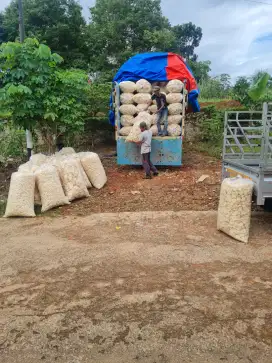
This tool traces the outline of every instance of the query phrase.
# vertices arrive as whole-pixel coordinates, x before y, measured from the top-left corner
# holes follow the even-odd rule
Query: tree
[[[85,51],[85,40],[84,35],[85,21],[81,14],[82,8],[75,0],[24,0],[24,15],[26,36],[35,37],[40,41],[47,44],[52,50],[59,53],[64,59],[66,64],[76,67],[82,67],[86,66]],[[3,28],[6,36],[5,40],[14,41],[18,38],[18,11],[17,0],[13,0],[3,13]],[[1,26],[1,17],[0,19],[0,28]]]
[[[196,82],[206,81],[209,77],[209,72],[211,71],[210,67],[211,63],[210,61],[195,61],[189,60],[188,63],[192,70],[195,78],[198,81]]]
[[[158,51],[166,51],[174,46],[175,37],[171,30],[170,24],[167,18],[162,15],[160,0],[97,0],[95,6],[90,9],[91,15],[91,22],[88,27],[88,49],[90,49],[90,57],[91,71],[115,72],[123,62],[133,55],[139,52]]]
[[[0,68],[3,71],[0,74],[4,87],[0,89],[0,108],[10,114],[13,122],[20,127],[39,131],[47,145],[50,152],[53,150],[57,136],[61,133],[68,133],[83,129],[87,110],[89,87],[85,73],[77,70],[64,70],[59,67],[63,60],[58,54],[52,53],[49,47],[43,44],[39,44],[38,40],[27,38],[24,43],[10,42],[2,44],[0,48]]]
[[[196,47],[198,47],[202,38],[202,29],[190,22],[185,24],[179,25],[172,27],[176,40],[176,47],[178,52],[187,60],[191,60],[196,61],[197,57],[194,52]]]

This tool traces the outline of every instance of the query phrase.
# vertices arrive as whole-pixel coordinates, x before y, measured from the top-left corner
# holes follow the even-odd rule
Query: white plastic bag
[[[139,104],[136,106],[138,113],[145,111],[148,111],[148,105],[146,104]]]
[[[126,142],[137,142],[139,141],[139,137],[141,133],[140,126],[141,121],[136,121],[133,126],[130,133],[129,134],[126,139]]]
[[[35,173],[35,175],[39,191],[41,196],[42,206],[42,213],[56,207],[69,204],[68,198],[65,195],[61,183],[57,169],[53,165],[43,164]]]
[[[151,93],[152,89],[152,87],[150,83],[146,80],[144,79],[142,79],[136,82],[136,89],[138,93]]]
[[[122,126],[124,127],[131,126],[134,124],[134,117],[130,115],[122,115],[121,117],[121,121],[120,121]]]
[[[73,201],[73,200],[81,198],[88,197],[89,195],[83,176],[78,165],[78,161],[71,157],[67,157],[60,160],[59,163],[60,170],[62,183],[65,195],[67,196],[69,201]]]
[[[154,114],[158,111],[157,105],[152,105],[149,107],[149,111]]]
[[[78,154],[72,154],[74,155],[69,155],[69,157],[71,157],[75,159],[77,163],[79,169],[84,181],[87,188],[87,189],[92,188],[92,185],[88,178],[88,177],[85,172],[80,160],[80,158]]]
[[[133,102],[137,104],[148,104],[151,100],[151,95],[148,93],[138,93],[133,96]]]
[[[178,115],[182,113],[182,104],[178,103],[173,103],[168,106],[169,115]]]
[[[31,162],[27,162],[25,163],[20,165],[18,169],[18,172],[23,173],[33,173],[34,176],[34,172],[40,167],[36,165],[31,165]],[[34,204],[37,205],[41,205],[41,199],[40,195],[36,181],[35,180],[34,197]],[[46,161],[46,163],[48,159],[47,157]]]
[[[132,129],[132,126],[124,126],[126,127],[122,127],[119,131],[119,134],[122,136],[128,136]]]
[[[134,82],[128,81],[124,81],[120,83],[120,88],[122,92],[127,93],[134,93],[136,89],[136,84]]]
[[[121,114],[125,115],[129,115],[134,116],[137,112],[137,108],[133,105],[121,105],[119,109],[121,113]]]
[[[253,182],[239,177],[237,178],[230,178],[226,179],[222,182],[220,196],[218,213],[217,228],[235,239],[242,242],[247,243],[249,238],[250,221],[251,215],[251,210],[253,187]]]
[[[168,131],[168,135],[171,136],[180,136],[181,134],[181,130],[182,132],[181,126],[177,124],[171,124],[170,126],[169,124],[167,131]]]
[[[170,115],[172,116],[168,116],[168,122],[169,126],[171,124],[180,124],[182,120],[182,116],[180,115]]]
[[[146,123],[148,128],[151,126],[151,116],[148,112],[144,111],[142,112],[140,112],[137,116],[134,121],[134,125],[135,125],[135,123],[141,124],[139,123],[144,122]]]
[[[169,93],[180,93],[182,90],[184,86],[183,82],[179,80],[172,80],[170,81],[169,81],[166,87]]]
[[[122,93],[120,97],[121,104],[132,104],[134,103],[133,98],[134,95],[131,93]]]
[[[98,189],[100,189],[105,185],[107,181],[107,177],[103,166],[101,161],[99,157],[96,153],[90,152],[84,152],[77,154],[80,156],[81,162],[86,173],[93,186]]]
[[[34,193],[35,179],[33,173],[20,172],[16,172],[12,174],[11,179],[6,209],[4,217],[35,217],[34,206]]]
[[[184,96],[180,93],[171,93],[167,95],[166,98],[168,104],[178,103],[182,103],[183,97]]]

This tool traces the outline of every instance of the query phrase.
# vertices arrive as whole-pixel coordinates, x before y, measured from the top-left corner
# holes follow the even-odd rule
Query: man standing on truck
[[[168,126],[168,109],[166,103],[166,95],[160,92],[160,87],[156,85],[153,89],[153,94],[150,101],[149,106],[153,104],[152,103],[155,99],[157,106],[157,113],[156,111],[157,117],[157,122],[156,120],[158,131],[158,136],[167,136],[168,134],[167,130]],[[164,123],[164,127],[163,132],[161,129],[161,123]]]

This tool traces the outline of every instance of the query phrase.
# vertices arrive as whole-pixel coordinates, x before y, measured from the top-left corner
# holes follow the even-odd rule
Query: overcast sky
[[[162,0],[162,7],[164,15],[168,17],[172,25],[180,24],[191,21],[195,24],[202,27],[203,31],[203,37],[200,46],[196,51],[200,60],[211,60],[212,64],[212,74],[229,73],[234,78],[241,75],[249,75],[258,69],[268,70],[272,74],[272,0],[229,0]],[[95,0],[79,0],[83,7],[85,17],[88,18],[88,8],[94,4]],[[9,3],[9,0],[0,0],[0,11]]]

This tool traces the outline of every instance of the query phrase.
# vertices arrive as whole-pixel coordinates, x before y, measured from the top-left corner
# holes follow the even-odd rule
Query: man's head
[[[146,129],[147,131],[147,124],[145,122],[141,122],[140,125],[141,132],[145,131]]]
[[[160,93],[160,87],[159,86],[155,86],[153,89],[154,94],[159,95]]]

